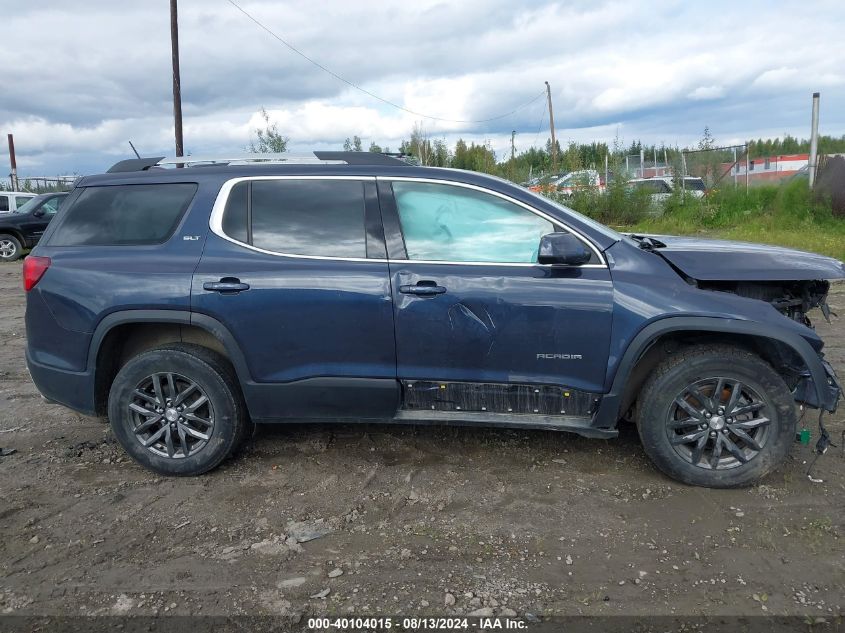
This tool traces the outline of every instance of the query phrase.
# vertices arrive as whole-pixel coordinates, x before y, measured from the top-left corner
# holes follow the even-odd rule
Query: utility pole
[[[179,157],[183,156],[183,141],[182,118],[181,93],[180,71],[178,33],[177,0],[170,0],[170,14],[171,36],[172,60],[172,76],[173,105],[175,136],[176,156]]]
[[[514,180],[515,172],[515,137],[516,131],[512,129],[511,140],[511,157],[509,166],[510,176],[512,181]]]
[[[12,190],[17,191],[19,186],[17,174],[15,151],[14,145],[13,134],[9,133],[8,132],[7,137],[11,170],[10,177]]]
[[[808,169],[809,173],[809,187],[812,191],[814,187],[816,173],[817,161],[818,132],[819,112],[819,108],[820,92],[814,92],[812,99],[811,139]]]
[[[515,160],[515,137],[516,131],[512,129],[511,140],[511,161]]]
[[[557,147],[555,133],[555,128],[551,95],[549,82],[545,81],[547,93],[548,106],[550,123],[551,141],[552,167],[554,173],[557,173]]]

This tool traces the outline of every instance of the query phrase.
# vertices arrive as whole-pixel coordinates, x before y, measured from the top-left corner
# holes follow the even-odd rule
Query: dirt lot
[[[814,474],[825,483],[812,483],[805,475],[810,448],[796,444],[787,466],[756,487],[730,492],[680,486],[655,471],[642,453],[635,430],[626,428],[617,440],[604,441],[548,432],[361,425],[293,425],[263,429],[241,454],[207,476],[190,479],[161,479],[127,459],[105,423],[44,402],[30,381],[24,363],[24,300],[18,264],[0,264],[0,445],[18,452],[0,460],[0,614],[418,614],[465,614],[481,609],[497,614],[709,614],[841,616],[845,610],[845,460],[840,446],[820,459]],[[840,321],[830,325],[815,315],[833,365],[845,376],[845,332]],[[845,285],[837,286],[829,302],[845,319]],[[837,444],[845,427],[842,411],[827,420]],[[815,415],[806,420],[816,438]]]

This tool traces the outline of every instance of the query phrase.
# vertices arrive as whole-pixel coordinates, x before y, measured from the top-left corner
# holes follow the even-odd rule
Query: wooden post
[[[557,174],[557,149],[552,101],[549,82],[547,80],[545,83],[547,91],[548,108],[550,121],[551,143],[552,165],[553,172]]]
[[[177,0],[170,0],[171,41],[172,55],[172,77],[173,105],[175,136],[176,156],[180,157],[184,155],[183,150],[183,140],[181,94],[180,67],[179,55],[178,32]]]
[[[814,188],[817,163],[818,131],[819,115],[819,107],[820,93],[814,92],[812,100],[811,137],[808,169],[809,183],[809,187],[811,190]]]
[[[12,190],[17,191],[19,186],[17,174],[16,161],[13,134],[9,133],[7,135],[9,154],[11,168],[10,177]]]

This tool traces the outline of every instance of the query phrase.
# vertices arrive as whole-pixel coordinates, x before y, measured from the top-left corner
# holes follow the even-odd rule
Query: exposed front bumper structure
[[[798,383],[794,392],[795,400],[807,406],[824,410],[832,413],[836,411],[839,399],[842,391],[842,387],[836,374],[831,365],[826,360],[820,360],[826,375],[826,384],[816,385],[809,372],[802,376]]]

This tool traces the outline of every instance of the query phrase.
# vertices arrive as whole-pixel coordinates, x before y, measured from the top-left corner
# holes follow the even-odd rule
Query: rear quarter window
[[[50,241],[50,246],[107,245],[138,245],[163,243],[172,235],[195,194],[198,186],[194,183],[169,183],[163,184],[120,185],[87,187],[68,210]]]

